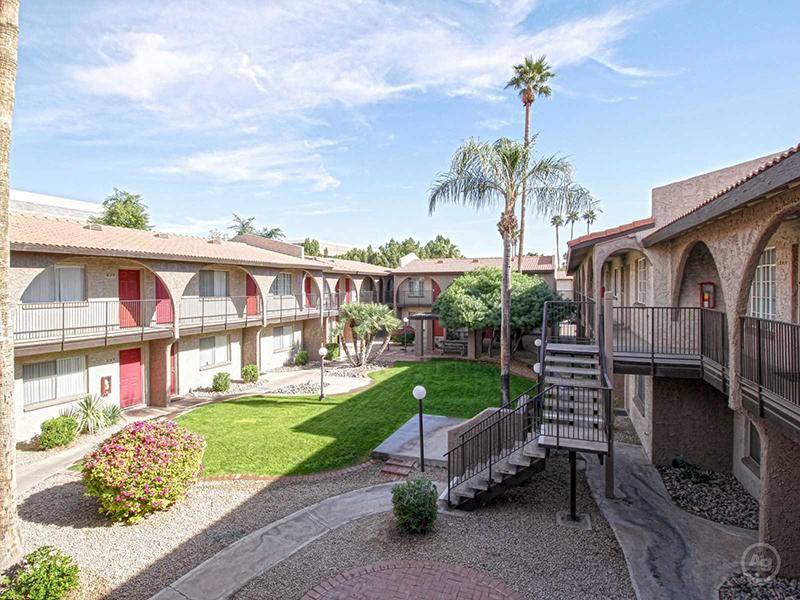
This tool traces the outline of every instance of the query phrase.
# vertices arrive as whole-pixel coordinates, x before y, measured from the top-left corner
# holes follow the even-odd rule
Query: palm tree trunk
[[[517,270],[522,273],[522,261],[524,253],[524,240],[526,221],[527,183],[523,182],[521,198],[521,208],[520,229],[517,252],[518,261]],[[525,107],[524,145],[527,151],[529,144],[530,112],[532,106],[526,102]]]
[[[511,251],[513,231],[512,227],[507,226],[502,229],[503,241],[503,261],[501,299],[500,361],[501,379],[501,396],[502,406],[506,406],[510,401],[510,365],[511,361],[510,332],[511,269]],[[503,220],[509,225],[516,219],[513,210]]]
[[[570,224],[570,240],[574,239],[574,222],[576,221],[571,221]]]
[[[559,236],[559,226],[557,225],[555,226],[556,242],[556,262],[557,268],[560,268],[561,264]]]
[[[13,341],[10,317],[9,277],[10,253],[8,229],[9,173],[9,159],[11,139],[11,123],[13,111],[19,29],[19,0],[0,0],[0,572],[17,562],[21,556],[21,546],[16,505],[14,399],[13,395],[14,381]]]
[[[587,236],[590,232],[590,223],[587,219]]]

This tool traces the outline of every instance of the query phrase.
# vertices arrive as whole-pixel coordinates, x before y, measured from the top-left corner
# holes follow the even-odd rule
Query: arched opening
[[[342,276],[337,281],[335,287],[335,291],[337,298],[338,305],[349,303],[354,300],[355,290],[354,283],[350,277],[346,276]]]
[[[726,307],[719,271],[713,256],[707,245],[703,241],[698,241],[685,251],[680,283],[676,290],[672,305],[683,307],[697,307],[717,310],[725,313]]]
[[[319,305],[320,296],[318,283],[310,273],[304,271],[303,278],[303,306],[306,308],[317,308]]]
[[[191,327],[221,322],[229,326],[243,321],[245,325],[258,323],[262,310],[262,293],[256,279],[243,267],[228,265],[212,265],[203,266],[185,285],[181,302],[181,327]]]
[[[372,277],[366,276],[362,282],[359,298],[359,302],[364,303],[372,303],[377,302],[377,287]]]

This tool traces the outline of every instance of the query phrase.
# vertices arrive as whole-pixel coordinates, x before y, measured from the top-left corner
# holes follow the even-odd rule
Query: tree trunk
[[[501,396],[502,406],[506,406],[510,400],[510,354],[511,348],[510,329],[511,271],[512,267],[511,262],[512,229],[506,228],[503,232],[503,260],[501,302],[500,360],[501,380]],[[513,223],[514,217],[512,209],[510,216]]]
[[[388,346],[390,341],[390,337],[387,333],[382,344],[376,354],[372,358],[369,363],[371,363],[377,360],[384,352]]]
[[[555,226],[556,242],[556,262],[557,268],[560,268],[561,264],[560,248],[559,237],[559,226],[557,225]]]
[[[574,239],[574,221],[571,221],[570,226],[570,240]]]
[[[343,348],[346,356],[347,356],[349,362],[354,366],[358,366],[354,358],[352,357],[349,349],[343,335],[340,338],[340,344]]]
[[[517,252],[518,271],[522,273],[522,261],[524,253],[524,241],[526,222],[527,181],[523,181],[521,197],[521,207],[520,228]],[[531,104],[526,103],[525,106],[524,145],[527,151],[529,145],[529,139],[530,117]]]
[[[9,174],[9,159],[11,139],[11,126],[14,98],[19,28],[19,0],[0,0],[0,573],[21,558],[21,543],[19,535],[16,504],[14,399],[13,395],[14,381],[13,336],[10,320],[12,315],[9,293],[9,278],[10,252],[8,230]]]

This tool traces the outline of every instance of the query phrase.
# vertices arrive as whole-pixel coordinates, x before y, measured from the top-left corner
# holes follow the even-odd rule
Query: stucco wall
[[[210,334],[199,334],[182,337],[179,341],[178,366],[179,394],[184,394],[199,387],[211,387],[214,375],[220,372],[228,372],[233,379],[239,379],[241,374],[242,343],[242,329],[225,332],[221,331]],[[223,335],[227,333],[230,337],[230,363],[208,368],[200,368],[200,358],[199,339],[216,335]]]
[[[726,309],[725,300],[718,271],[714,259],[706,245],[701,242],[692,247],[686,260],[681,281],[678,302],[678,306],[687,307],[701,307],[701,301],[700,284],[708,282],[713,283],[715,287],[716,304],[715,309],[721,311]]]
[[[260,350],[261,372],[265,372],[271,369],[280,367],[290,362],[298,350],[303,348],[303,324],[299,322],[270,326],[262,328],[260,334]],[[273,333],[275,328],[283,326],[293,326],[293,331],[294,347],[287,350],[275,351],[274,346]],[[316,358],[309,353],[309,360],[316,360]]]

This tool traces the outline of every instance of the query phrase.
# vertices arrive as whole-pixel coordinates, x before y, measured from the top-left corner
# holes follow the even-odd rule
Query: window
[[[206,368],[225,364],[230,362],[230,341],[228,335],[218,335],[200,339],[200,368]]]
[[[293,277],[291,273],[278,273],[276,278],[270,288],[270,293],[279,296],[289,296],[293,294]]]
[[[636,259],[637,294],[636,298],[638,303],[646,304],[647,300],[648,286],[648,266],[646,258]]]
[[[283,351],[290,350],[293,346],[294,340],[293,342],[294,335],[292,326],[284,326],[282,327],[275,327],[273,330],[273,351]]]
[[[225,297],[229,296],[229,275],[227,271],[205,270],[200,270],[200,290],[199,295],[202,297]]]
[[[85,282],[85,270],[83,266],[57,266],[47,268],[34,279],[22,295],[22,303],[64,302],[79,301],[86,301]]]
[[[408,293],[409,297],[422,297],[424,289],[424,280],[420,278],[416,279],[408,279]]]
[[[64,398],[71,398],[88,393],[88,382],[85,355],[23,365],[23,402],[25,407]]]
[[[776,283],[776,254],[775,247],[764,249],[759,259],[751,285],[748,312],[750,316],[765,319],[776,319],[777,294]]]
[[[636,375],[635,380],[634,403],[642,416],[645,416],[646,406],[646,380],[644,375]]]

